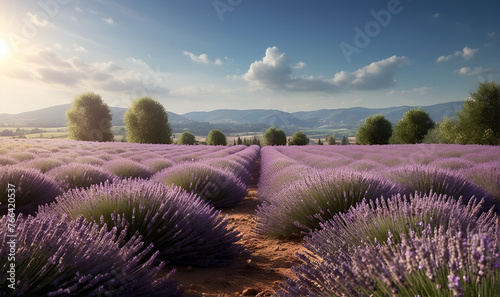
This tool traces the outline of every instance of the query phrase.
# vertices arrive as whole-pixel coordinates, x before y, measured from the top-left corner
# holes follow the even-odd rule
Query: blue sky
[[[37,1],[3,1],[0,5],[0,113],[15,113],[71,102],[78,94],[89,91],[97,92],[109,106],[128,107],[139,96],[150,96],[161,102],[169,111],[180,113],[228,108],[235,109],[265,108],[292,111],[353,107],[382,107],[408,105],[421,106],[464,99],[484,80],[500,81],[500,5],[498,1],[467,1],[447,0],[427,1],[391,0],[387,1],[303,0],[175,0],[167,1],[41,0]]]

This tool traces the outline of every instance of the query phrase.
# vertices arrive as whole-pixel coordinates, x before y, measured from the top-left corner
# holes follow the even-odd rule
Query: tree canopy
[[[196,141],[195,135],[187,131],[186,131],[182,133],[178,140],[177,139],[178,144],[185,145],[193,145],[197,142]]]
[[[296,132],[291,138],[289,145],[302,145],[300,146],[306,145],[309,143],[309,139],[304,132]]]
[[[127,133],[127,139],[129,142],[140,143],[167,144],[172,144],[172,138],[171,140],[172,133],[171,128],[168,122],[168,115],[163,105],[157,101],[150,97],[143,97],[134,101],[132,105],[125,113],[124,117]]]
[[[486,81],[479,84],[475,92],[470,94],[470,97],[464,102],[462,110],[457,112],[456,129],[456,142],[464,144],[499,144],[500,109],[499,101],[500,97],[500,86],[498,83]]]
[[[398,122],[394,129],[393,138],[390,142],[404,144],[409,144],[422,143],[425,136],[429,131],[434,128],[435,124],[433,120],[430,117],[428,113],[420,108],[416,109],[411,109],[404,114],[402,119]]]
[[[263,141],[264,145],[268,145],[272,146],[277,145],[286,145],[287,141],[285,132],[282,130],[275,127],[270,127],[272,128],[267,129],[264,134],[263,137]]]
[[[86,141],[97,141],[102,142],[109,141],[113,141],[114,136],[111,130],[112,115],[108,105],[104,103],[100,95],[90,92],[84,93],[75,98],[72,104],[72,108],[66,112],[66,118],[68,122],[69,137],[70,139]]]
[[[221,131],[217,129],[214,129],[210,131],[207,137],[206,141],[208,145],[227,145],[227,142],[226,137]]]
[[[367,118],[362,126],[358,130],[356,134],[356,139],[357,143],[362,144],[388,144],[390,138],[392,134],[392,125],[390,121],[386,119],[384,115],[379,114]]]

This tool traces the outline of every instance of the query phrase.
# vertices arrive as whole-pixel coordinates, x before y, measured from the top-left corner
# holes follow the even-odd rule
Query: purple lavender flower
[[[119,177],[114,174],[98,167],[86,164],[71,164],[60,166],[51,170],[46,174],[52,177],[59,182],[61,188],[65,190],[65,191],[76,188],[87,188],[92,185],[107,182],[105,181],[111,182]]]
[[[199,195],[201,199],[210,203],[216,208],[222,208],[233,207],[243,200],[247,193],[246,187],[237,176],[230,172],[210,166],[202,162],[184,162],[161,171],[153,176],[151,179],[169,186],[173,185],[181,187],[187,191]]]
[[[371,174],[348,170],[328,170],[309,175],[303,179],[293,183],[268,202],[264,202],[257,210],[258,217],[256,229],[256,233],[274,236],[287,236],[299,233],[305,229],[313,230],[320,227],[319,223],[327,220],[337,213],[346,211],[351,207],[365,199],[371,200],[383,197],[389,197],[401,192],[402,188],[388,181]]]
[[[159,249],[159,257],[165,261],[172,263],[201,266],[222,265],[227,265],[235,255],[242,251],[242,246],[235,244],[239,239],[238,232],[228,227],[227,222],[217,211],[193,194],[189,194],[179,187],[168,187],[155,183],[137,180],[123,180],[111,184],[107,183],[91,186],[88,190],[80,189],[72,190],[58,197],[56,203],[40,209],[39,215],[44,216],[54,214],[59,216],[68,215],[72,220],[82,215],[88,220],[96,222],[101,225],[106,224],[110,227],[116,227],[119,231],[126,230],[126,239],[130,238],[137,232],[141,235],[146,245],[154,244],[155,249]]]
[[[108,162],[105,166],[108,170],[114,173],[121,178],[138,178],[147,179],[154,173],[150,168],[143,165],[134,161],[129,160],[122,158],[120,159],[115,159]]]
[[[161,277],[164,262],[155,267],[153,263],[158,253],[146,259],[153,246],[146,247],[145,252],[136,254],[143,246],[140,237],[132,236],[129,241],[124,242],[124,232],[120,233],[114,228],[108,232],[105,226],[101,227],[80,217],[73,221],[67,221],[66,217],[58,218],[54,216],[23,217],[18,215],[16,222],[15,241],[10,237],[7,228],[0,228],[0,267],[7,272],[13,262],[9,258],[10,248],[15,244],[15,277],[11,280],[9,273],[0,277],[0,285],[4,289],[0,292],[0,296],[130,296],[181,296],[184,291],[172,277],[173,271]],[[0,222],[3,226],[7,226],[8,217],[2,217]],[[14,286],[14,290],[7,289],[8,285]]]
[[[53,179],[43,175],[41,171],[34,169],[29,169],[18,166],[5,166],[0,168],[0,198],[0,215],[4,215],[7,214],[8,200],[7,190],[10,183],[15,190],[15,211],[27,214],[34,214],[40,204],[41,205],[52,202],[61,193],[61,189]]]

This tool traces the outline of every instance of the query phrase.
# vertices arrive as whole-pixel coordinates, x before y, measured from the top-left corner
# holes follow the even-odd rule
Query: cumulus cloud
[[[460,51],[460,50],[455,51],[454,54],[443,56],[438,57],[437,62],[449,61],[450,60],[456,57],[461,57],[465,59],[466,60],[471,59],[479,50],[478,48],[474,49],[465,46],[463,50]]]
[[[207,54],[201,54],[197,56],[197,55],[191,52],[185,51],[183,51],[183,54],[187,56],[194,62],[208,65],[209,64],[221,65],[223,64],[220,58],[216,58],[214,61],[210,61]]]
[[[44,27],[53,26],[53,25],[46,17],[46,15],[39,14],[30,12],[29,11],[26,15],[29,21],[33,23],[35,25],[39,27]]]
[[[467,67],[463,67],[458,70],[454,71],[457,73],[461,75],[475,75],[490,74],[494,72],[494,70],[490,68],[477,67],[473,68]]]
[[[54,50],[50,48],[34,49],[19,56],[23,63],[14,63],[7,72],[0,69],[0,76],[3,76],[16,79],[28,80],[56,87],[74,87],[80,89],[91,89],[97,92],[101,91],[116,92],[122,94],[127,94],[143,92],[150,94],[165,94],[169,93],[169,89],[163,86],[166,79],[166,74],[156,69],[152,69],[143,61],[139,59],[129,58],[127,62],[131,63],[128,68],[122,67],[112,61],[106,61],[89,63],[78,57],[67,58],[60,55]]]
[[[115,23],[114,19],[110,17],[106,18],[101,19],[108,24],[110,25],[114,25]]]
[[[294,69],[302,68],[306,65],[301,62],[294,65],[290,60],[286,54],[281,52],[277,47],[269,47],[266,51],[264,58],[251,64],[249,69],[242,77],[254,87],[272,89],[283,89],[291,91],[320,91],[327,92],[340,91],[349,89],[360,90],[373,90],[386,88],[395,85],[394,72],[396,68],[407,63],[408,59],[404,57],[393,56],[387,59],[372,63],[353,72],[342,71],[335,73],[333,78],[328,79],[312,76],[305,76],[295,77],[291,75]]]

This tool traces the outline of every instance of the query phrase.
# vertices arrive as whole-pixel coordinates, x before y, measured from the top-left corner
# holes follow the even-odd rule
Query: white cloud
[[[88,52],[88,50],[82,46],[77,44],[73,44],[74,50],[78,52]]]
[[[81,8],[77,6],[78,7],[73,8],[76,10],[74,11],[82,12],[82,9]]]
[[[77,91],[84,89],[89,89],[98,92],[110,92],[123,95],[140,94],[168,94],[170,90],[163,85],[167,75],[159,70],[153,70],[143,61],[139,59],[129,58],[128,62],[132,62],[127,69],[111,61],[94,62],[90,63],[78,57],[67,58],[60,55],[54,49],[46,48],[44,49],[34,49],[28,52],[23,53],[19,58],[22,63],[16,62],[6,71],[0,70],[0,75],[9,78],[27,81],[31,84],[36,83],[57,88],[61,88],[67,91],[67,87],[72,87]]]
[[[437,60],[437,62],[449,61],[450,60],[456,57],[461,57],[465,59],[466,60],[471,59],[479,50],[478,48],[474,49],[465,46],[463,50],[459,51],[455,51],[454,54],[445,56],[444,55],[439,57]]]
[[[110,17],[106,18],[101,19],[108,24],[110,25],[114,25],[115,23],[114,19]]]
[[[194,62],[208,65],[209,64],[222,65],[223,63],[221,59],[220,58],[216,58],[214,61],[210,61],[210,60],[207,54],[201,54],[198,56],[195,54],[191,52],[185,51],[183,51],[183,54],[187,56]]]
[[[264,58],[251,64],[249,70],[242,77],[253,86],[258,88],[277,89],[282,89],[292,91],[317,91],[330,92],[350,89],[359,90],[373,90],[386,88],[394,85],[395,81],[393,78],[395,69],[409,61],[406,57],[401,57],[393,56],[387,59],[372,63],[364,67],[353,72],[342,71],[335,73],[333,79],[328,79],[312,76],[293,77],[291,72],[295,69],[305,67],[304,63],[299,63],[293,66],[286,54],[281,52],[277,47],[269,47],[266,51]]]
[[[490,68],[477,67],[473,68],[467,67],[463,67],[458,70],[454,71],[457,73],[461,75],[475,75],[490,74],[494,72],[494,70]]]
[[[46,18],[42,15],[35,13],[28,12],[26,15],[29,21],[33,23],[35,25],[39,27],[44,27],[53,26],[53,24]]]
[[[294,66],[291,67],[294,69],[301,69],[306,67],[308,65],[304,64],[306,63],[300,62],[298,63]]]

